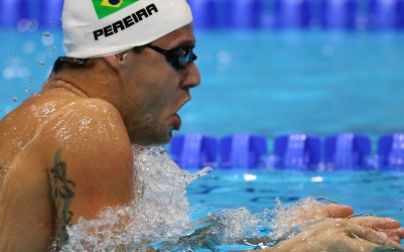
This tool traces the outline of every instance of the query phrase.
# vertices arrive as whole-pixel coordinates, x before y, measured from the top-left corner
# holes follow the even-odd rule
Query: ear
[[[126,60],[127,54],[128,53],[120,53],[120,54],[109,56],[107,56],[103,57],[106,62],[114,69],[118,71],[119,66]]]

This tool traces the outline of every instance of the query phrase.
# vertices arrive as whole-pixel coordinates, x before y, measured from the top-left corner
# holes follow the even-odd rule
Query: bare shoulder
[[[53,138],[58,144],[69,145],[73,144],[78,145],[75,147],[85,146],[87,151],[89,146],[99,149],[100,146],[93,146],[97,142],[123,145],[130,146],[129,139],[124,123],[117,109],[113,105],[99,99],[77,99],[65,104],[59,108],[57,112],[50,117],[44,125],[43,133],[47,134],[47,137]]]
[[[55,113],[55,116],[52,121],[60,125],[67,123],[74,127],[75,126],[82,126],[77,129],[82,129],[82,132],[86,132],[85,129],[86,127],[94,122],[93,128],[99,126],[99,130],[103,131],[102,133],[104,134],[104,128],[110,129],[114,132],[125,128],[123,123],[122,118],[117,109],[111,104],[105,101],[99,99],[89,98],[84,99],[79,99],[73,100],[67,103],[60,107],[58,113]],[[100,133],[97,131],[93,133]]]
[[[118,155],[117,158],[123,155],[127,155],[131,156],[131,151],[130,142],[126,128],[120,114],[114,106],[104,101],[97,99],[79,99],[71,102],[60,108],[58,112],[53,115],[45,125],[41,133],[46,144],[52,144],[57,150],[61,149],[63,155],[73,155],[77,158],[81,156],[89,156],[103,158],[104,156],[111,157],[111,155]]]
[[[79,217],[90,219],[95,217],[100,210],[106,207],[114,207],[128,203],[133,200],[133,164],[131,147],[126,128],[118,111],[110,104],[104,101],[96,99],[80,99],[69,103],[61,108],[42,130],[42,140],[38,147],[46,154],[46,167],[49,173],[51,185],[53,190],[57,189],[70,188],[74,196],[71,200],[71,210],[73,214],[72,223],[76,222]]]

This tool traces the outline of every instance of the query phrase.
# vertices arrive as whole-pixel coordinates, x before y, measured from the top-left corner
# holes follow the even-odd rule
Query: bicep
[[[103,209],[109,207],[116,207],[130,203],[133,199],[133,166],[131,146],[124,126],[117,112],[105,109],[105,113],[96,112],[80,107],[74,114],[65,116],[62,120],[56,120],[52,140],[52,149],[55,153],[49,153],[48,171],[50,184],[53,192],[52,199],[55,205],[59,220],[61,215],[71,224],[76,223],[79,218],[90,219],[96,218],[98,213]]]

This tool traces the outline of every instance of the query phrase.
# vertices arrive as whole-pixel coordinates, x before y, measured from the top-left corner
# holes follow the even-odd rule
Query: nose
[[[200,73],[198,68],[196,64],[195,63],[191,63],[186,69],[184,72],[183,78],[181,82],[181,86],[184,88],[188,89],[196,87],[200,85],[201,79]]]

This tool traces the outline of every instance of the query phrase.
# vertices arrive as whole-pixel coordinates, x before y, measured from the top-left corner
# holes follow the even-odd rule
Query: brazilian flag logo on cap
[[[121,10],[130,5],[138,1],[139,0],[92,0],[93,2],[94,7],[96,11],[98,18],[101,19]]]

